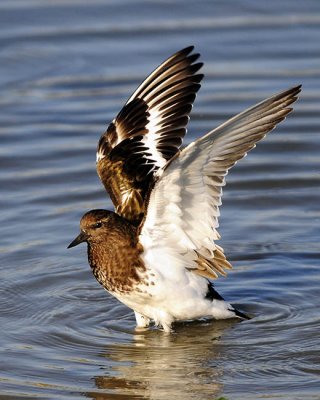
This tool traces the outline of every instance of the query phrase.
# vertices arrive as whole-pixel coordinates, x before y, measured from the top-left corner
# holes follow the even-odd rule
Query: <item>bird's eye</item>
[[[95,229],[102,227],[102,223],[100,222],[96,222],[98,223],[95,223],[92,227]]]

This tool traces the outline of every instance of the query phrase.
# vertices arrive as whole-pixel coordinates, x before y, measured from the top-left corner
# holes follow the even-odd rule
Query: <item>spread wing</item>
[[[136,90],[99,140],[97,152],[97,172],[113,202],[117,213],[136,224],[140,222],[144,214],[145,200],[146,194],[154,179],[154,175],[177,153],[185,135],[190,112],[203,75],[197,73],[203,64],[196,62],[200,54],[191,54],[194,47],[189,47],[176,53],[160,65]]]
[[[186,147],[181,153],[170,162],[152,190],[144,223],[141,229],[140,240],[144,248],[144,256],[151,265],[158,265],[164,253],[171,261],[170,268],[187,268],[209,278],[217,278],[219,273],[225,275],[225,269],[231,268],[223,253],[223,249],[214,242],[220,238],[217,231],[222,192],[228,170],[249,151],[292,110],[289,106],[296,101],[301,85],[274,96],[241,113]],[[159,268],[164,268],[162,263]]]

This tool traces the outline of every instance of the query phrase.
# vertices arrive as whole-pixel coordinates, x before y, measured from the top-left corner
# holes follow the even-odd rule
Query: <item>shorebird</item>
[[[204,317],[216,319],[237,318],[244,319],[249,318],[222,298],[214,288],[212,281],[231,268],[222,248],[216,243],[220,238],[217,228],[223,187],[228,170],[273,129],[292,110],[289,106],[296,101],[301,85],[279,93],[238,114],[181,150],[182,139],[185,135],[190,112],[203,76],[198,73],[203,64],[198,62],[199,54],[194,54],[192,46],[175,53],[150,74],[132,95],[101,137],[97,149],[97,172],[115,207],[115,212],[106,210],[92,210],[84,214],[80,222],[80,233],[68,247],[73,247],[83,242],[87,242],[88,260],[95,277],[106,290],[134,311],[138,328],[147,328],[152,322],[170,332],[175,321],[200,319]]]

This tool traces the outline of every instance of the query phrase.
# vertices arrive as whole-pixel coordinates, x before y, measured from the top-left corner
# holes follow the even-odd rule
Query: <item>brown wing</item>
[[[159,66],[138,88],[131,97],[100,139],[97,151],[97,172],[113,202],[117,213],[135,224],[140,222],[144,213],[144,203],[147,191],[154,180],[155,175],[178,151],[185,135],[190,112],[202,79],[203,75],[197,74],[203,63],[195,63],[200,54],[191,54],[194,47],[189,47],[176,53]]]

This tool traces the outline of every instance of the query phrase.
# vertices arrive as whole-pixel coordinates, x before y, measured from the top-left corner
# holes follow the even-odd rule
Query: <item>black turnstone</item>
[[[91,210],[83,216],[80,223],[81,233],[68,247],[72,247],[87,241],[89,263],[96,278],[103,287],[122,302],[134,310],[138,327],[148,327],[152,320],[169,332],[174,321],[198,319],[204,317],[219,319],[238,317],[243,319],[249,318],[223,299],[214,289],[212,281],[231,267],[222,248],[216,243],[220,238],[217,228],[223,187],[228,170],[293,110],[289,106],[296,101],[301,85],[272,96],[232,118],[181,150],[182,139],[185,135],[190,112],[203,76],[198,72],[203,63],[196,62],[200,54],[193,54],[193,47],[188,47],[176,53],[159,66],[136,90],[100,139],[97,151],[97,171],[115,206],[115,212],[104,210]]]

